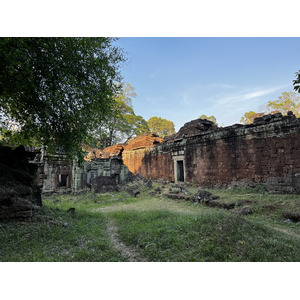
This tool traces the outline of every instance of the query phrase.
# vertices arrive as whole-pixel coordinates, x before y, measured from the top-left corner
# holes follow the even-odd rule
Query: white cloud
[[[242,92],[238,92],[238,94],[232,94],[226,97],[224,97],[217,99],[217,104],[222,105],[232,103],[242,102],[243,101],[253,99],[273,93],[289,86],[291,85],[289,84],[284,84],[284,85],[268,88],[263,89],[254,91],[255,92],[246,92],[248,93]]]
[[[160,72],[160,68],[157,69],[151,73],[149,77],[150,79],[154,79],[159,73]]]

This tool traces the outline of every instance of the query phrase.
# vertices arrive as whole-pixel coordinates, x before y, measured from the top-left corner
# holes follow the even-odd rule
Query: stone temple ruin
[[[38,157],[39,171],[39,184],[43,192],[78,192],[91,189],[96,192],[104,192],[114,190],[118,185],[128,181],[134,175],[140,175],[149,180],[162,180],[172,182],[190,182],[204,187],[213,186],[254,186],[262,183],[269,190],[276,192],[300,193],[300,118],[296,118],[290,111],[287,116],[283,116],[279,113],[256,118],[252,124],[246,125],[236,124],[228,127],[220,128],[210,121],[198,119],[187,123],[174,135],[163,140],[154,134],[149,133],[131,140],[128,144],[119,144],[104,149],[101,157],[90,162],[86,162],[80,166],[75,161],[71,162],[66,161],[62,156],[51,157],[44,152]]]
[[[160,180],[178,183],[195,183],[198,187],[229,186],[254,187],[261,184],[268,190],[275,192],[294,193],[300,193],[300,121],[290,112],[287,116],[283,116],[279,113],[264,116],[254,119],[254,123],[247,125],[236,124],[225,128],[220,128],[211,121],[198,119],[187,123],[174,135],[163,139],[152,133],[136,137],[127,144],[120,144],[109,147],[103,150],[101,157],[79,165],[77,161],[70,162],[62,155],[49,155],[44,149],[38,154],[34,153],[34,149],[26,149],[21,146],[14,150],[7,147],[0,147],[0,219],[6,218],[15,219],[31,219],[35,210],[39,210],[42,204],[40,192],[47,193],[77,193],[91,190],[95,192],[108,192],[116,190],[122,185],[134,179],[136,175],[146,180]]]

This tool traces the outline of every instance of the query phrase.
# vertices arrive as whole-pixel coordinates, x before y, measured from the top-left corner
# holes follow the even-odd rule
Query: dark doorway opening
[[[183,182],[184,182],[184,165],[182,160],[178,161],[177,162],[177,180]]]
[[[67,186],[67,180],[68,174],[59,174],[59,186],[62,187]]]

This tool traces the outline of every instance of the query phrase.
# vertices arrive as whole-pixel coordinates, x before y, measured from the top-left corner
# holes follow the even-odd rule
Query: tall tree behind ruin
[[[133,88],[129,83],[123,83],[119,89],[118,87],[118,92],[113,96],[114,102],[112,113],[102,120],[99,121],[96,129],[90,132],[93,138],[89,140],[89,146],[93,148],[98,148],[103,149],[107,147],[117,143],[126,142],[133,137],[150,131],[147,122],[140,116],[135,115],[132,103],[132,98],[137,96]]]
[[[288,111],[292,111],[296,116],[296,117],[300,117],[300,97],[297,93],[293,92],[285,92],[280,96],[279,96],[277,100],[271,100],[266,103],[266,104],[261,106],[260,108],[261,112],[259,113],[253,112],[255,111],[246,112],[242,118],[241,118],[240,122],[244,124],[248,124],[253,123],[255,117],[260,117],[265,114],[275,113],[279,112],[283,114],[284,115],[286,115]]]
[[[157,134],[161,137],[163,138],[172,134],[176,133],[175,130],[175,126],[173,122],[159,117],[153,116],[155,117],[152,117],[147,121],[150,131]]]
[[[288,111],[292,111],[297,117],[300,117],[300,98],[298,94],[294,92],[285,92],[280,96],[279,96],[277,100],[272,100],[268,101],[265,107],[265,112],[267,113],[271,113],[272,111],[276,111],[280,112],[284,115],[286,115]]]
[[[55,151],[58,146],[71,157],[78,155],[82,157],[81,146],[96,120],[103,120],[105,116],[110,114],[114,103],[112,96],[116,91],[115,81],[121,81],[120,70],[120,63],[125,60],[121,49],[112,45],[115,39],[109,38],[0,38],[0,112],[8,119],[16,123],[20,126],[19,130],[13,134],[7,130],[1,133],[7,143],[25,144],[29,145],[34,143],[46,145],[50,151]]]

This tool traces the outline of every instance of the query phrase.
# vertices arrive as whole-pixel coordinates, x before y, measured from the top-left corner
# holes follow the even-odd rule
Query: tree
[[[149,119],[147,123],[151,132],[158,134],[160,137],[164,138],[164,137],[175,133],[175,127],[173,122],[159,117],[154,116]]]
[[[119,69],[121,62],[125,60],[121,49],[112,45],[114,39],[110,38],[0,38],[0,113],[19,125],[20,129],[6,138],[12,142],[27,144],[37,143],[47,146],[50,151],[54,151],[58,147],[71,157],[79,154],[82,158],[81,147],[86,138],[91,127],[111,113],[114,102],[112,96],[117,89],[113,82],[121,80]]]
[[[294,74],[296,74],[296,78],[297,79],[293,80],[294,90],[298,92],[299,94],[300,92],[300,70]]]
[[[132,98],[137,96],[134,89],[129,83],[124,83],[118,88],[118,92],[113,96],[114,102],[112,113],[98,124],[98,128],[92,134],[94,138],[92,144],[90,141],[89,145],[95,148],[97,147],[103,149],[107,147],[117,143],[126,142],[134,136],[149,132],[149,128],[147,122],[140,116],[135,115],[134,110],[132,104]]]
[[[279,96],[277,100],[272,101],[272,100],[268,101],[265,105],[260,106],[261,113],[256,113],[253,111],[248,112],[244,114],[240,121],[241,123],[248,124],[253,123],[254,119],[260,117],[261,117],[266,114],[273,114],[279,112],[286,116],[288,111],[292,111],[296,116],[296,117],[300,117],[300,97],[294,92],[285,92],[280,96]]]
[[[249,111],[248,113],[247,111],[241,119],[240,122],[244,124],[249,124],[253,123],[254,117],[255,115],[256,117],[257,113],[253,111]]]
[[[293,92],[285,92],[280,96],[279,96],[277,100],[272,101],[272,100],[267,102],[266,107],[266,113],[270,113],[273,111],[281,112],[284,115],[286,115],[288,111],[292,111],[297,117],[300,117],[300,98],[297,93]]]
[[[213,116],[207,117],[207,116],[203,114],[203,115],[200,116],[199,119],[205,119],[211,121],[217,125],[218,125],[216,121],[216,118]]]

